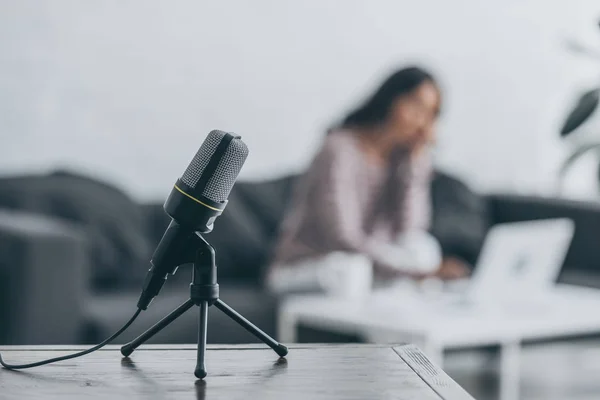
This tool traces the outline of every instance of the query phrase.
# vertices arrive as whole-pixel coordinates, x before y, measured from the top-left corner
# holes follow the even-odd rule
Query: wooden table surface
[[[128,358],[122,358],[115,345],[84,357],[27,370],[16,371],[0,370],[0,399],[75,399],[92,398],[116,400],[121,399],[311,399],[435,399],[460,400],[473,399],[464,390],[429,360],[415,346],[343,345],[292,345],[286,359],[281,359],[269,349],[262,346],[209,346],[207,353],[208,377],[203,381],[196,380],[193,374],[196,360],[196,347],[189,345],[174,345],[170,346],[148,345],[140,348]],[[56,356],[83,348],[78,346],[7,346],[0,349],[7,363],[25,363]]]

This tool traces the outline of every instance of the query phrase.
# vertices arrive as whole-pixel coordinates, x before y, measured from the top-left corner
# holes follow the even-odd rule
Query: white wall
[[[115,181],[140,198],[163,198],[183,170],[208,131],[215,128],[240,132],[252,150],[241,176],[247,180],[268,177],[302,169],[310,159],[326,127],[360,99],[390,68],[414,61],[430,65],[444,83],[446,110],[440,128],[441,143],[437,162],[462,175],[480,190],[502,189],[543,192],[551,186],[561,153],[557,132],[576,90],[598,78],[600,67],[568,54],[561,42],[567,34],[600,45],[600,32],[594,24],[600,16],[600,3],[596,0],[563,1],[535,0],[320,1],[147,1],[5,1],[0,1],[0,173],[36,171],[67,165]]]

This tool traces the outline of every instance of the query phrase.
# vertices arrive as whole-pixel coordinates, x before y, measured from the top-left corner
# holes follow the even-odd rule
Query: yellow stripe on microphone
[[[176,185],[174,185],[175,189],[176,189],[181,193],[187,197],[204,206],[212,210],[217,211],[222,211],[222,210],[209,205],[192,196],[185,192]]]

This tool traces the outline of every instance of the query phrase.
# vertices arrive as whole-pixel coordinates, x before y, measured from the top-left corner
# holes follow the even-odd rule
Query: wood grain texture
[[[259,346],[209,346],[207,357],[208,376],[205,381],[197,381],[193,375],[196,360],[195,346],[143,346],[129,358],[122,358],[117,347],[113,346],[84,357],[30,370],[14,371],[0,370],[0,400],[36,398],[43,399],[171,399],[376,399],[468,400],[472,399],[440,370],[428,364],[425,357],[414,347],[400,347],[362,345],[308,346],[291,346],[287,359],[281,359],[269,349]],[[30,362],[64,354],[64,350],[55,350],[48,346],[38,347],[3,347],[1,352],[7,362],[18,363]],[[430,371],[419,370],[419,362]]]

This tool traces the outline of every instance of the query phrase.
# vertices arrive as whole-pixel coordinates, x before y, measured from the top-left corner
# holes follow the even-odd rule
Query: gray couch
[[[43,176],[25,176],[0,179],[0,322],[0,344],[46,344],[89,343],[100,340],[119,328],[133,314],[150,255],[169,222],[161,203],[137,204],[121,191],[104,183],[74,174],[61,172]],[[217,250],[221,298],[268,333],[274,334],[277,299],[265,292],[261,286],[263,270],[294,178],[290,177],[271,182],[251,183],[238,183],[231,194],[226,212],[218,219],[214,232],[205,236]],[[183,266],[169,281],[151,306],[119,340],[123,342],[138,334],[188,298],[191,267]],[[215,309],[209,313],[208,341],[214,343],[254,342],[254,338]],[[156,338],[153,342],[188,343],[196,340],[197,310],[192,309]]]
[[[0,210],[0,343],[56,343],[77,342],[81,336],[81,323],[86,313],[81,299],[85,298],[87,289],[89,264],[84,237],[81,231],[77,227],[57,219],[28,213]]]
[[[119,328],[133,313],[149,257],[169,221],[160,203],[139,205],[115,189],[82,177],[61,174],[50,177],[35,177],[37,186],[29,181],[18,183],[12,178],[0,186],[0,233],[0,344],[56,344],[97,342]],[[440,241],[446,254],[458,256],[474,264],[487,229],[496,223],[554,217],[570,217],[576,221],[576,233],[559,281],[600,287],[600,248],[596,244],[600,231],[600,205],[596,204],[545,198],[509,195],[478,196],[452,177],[438,172],[432,186],[434,210],[432,232]],[[293,176],[266,182],[236,184],[226,211],[217,221],[214,232],[206,237],[216,249],[222,299],[270,334],[274,334],[278,300],[264,291],[262,285],[264,271],[294,180]],[[172,278],[151,306],[118,342],[129,340],[187,299],[191,268],[184,267]],[[210,311],[208,341],[214,343],[234,343],[255,342],[254,338],[215,309]],[[197,310],[192,310],[154,338],[153,343],[187,343],[196,341]],[[65,187],[85,197],[79,200],[65,200]],[[22,202],[19,198],[55,199],[52,208],[44,201]],[[94,204],[107,191],[112,194],[100,203]],[[112,195],[115,206],[106,205]]]

